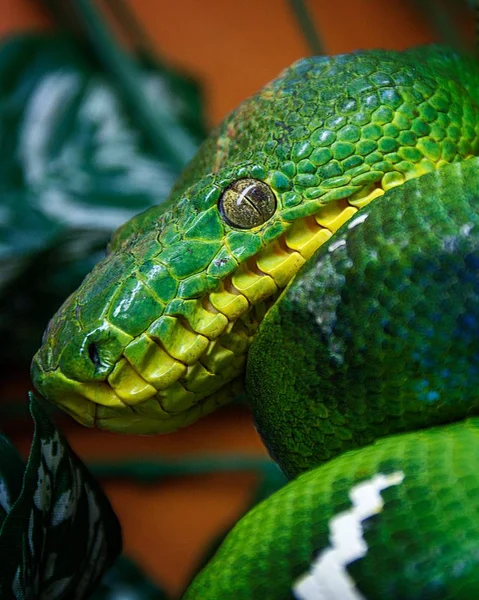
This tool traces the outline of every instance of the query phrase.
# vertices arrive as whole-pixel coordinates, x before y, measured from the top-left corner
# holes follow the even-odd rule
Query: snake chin
[[[118,396],[108,382],[78,382],[67,378],[57,370],[44,373],[38,363],[34,361],[32,367],[32,376],[36,389],[49,400],[85,427],[93,427],[117,433],[138,434],[146,435],[172,432],[189,425],[223,405],[229,403],[232,397],[236,397],[242,393],[242,382],[234,379],[229,386],[199,400],[192,404],[174,412],[164,410],[156,394],[138,404],[128,404]]]

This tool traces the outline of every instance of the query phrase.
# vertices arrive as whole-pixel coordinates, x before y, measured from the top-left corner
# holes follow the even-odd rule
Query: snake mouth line
[[[229,382],[236,380],[243,370],[248,349],[265,314],[287,284],[318,248],[328,241],[337,230],[354,216],[358,210],[405,180],[423,174],[417,172],[395,178],[388,186],[384,181],[369,185],[352,196],[323,205],[312,215],[296,219],[283,234],[257,254],[245,261],[213,291],[200,298],[173,300],[159,319],[127,345],[105,382],[80,382],[69,380],[60,372],[43,373],[45,394],[83,424],[110,430],[137,433],[154,433],[171,431],[189,424],[227,402],[233,397]]]

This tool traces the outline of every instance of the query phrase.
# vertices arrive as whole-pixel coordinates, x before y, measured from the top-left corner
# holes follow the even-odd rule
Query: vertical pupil
[[[245,178],[237,180],[225,189],[219,200],[218,206],[220,214],[226,222],[234,227],[245,229],[249,229],[261,225],[273,216],[276,209],[276,198],[268,185],[263,182],[257,180]]]
[[[268,201],[269,199],[266,190],[262,189],[257,185],[253,185],[246,189],[244,194],[247,199],[251,202],[259,213],[267,220],[271,215],[268,214]]]

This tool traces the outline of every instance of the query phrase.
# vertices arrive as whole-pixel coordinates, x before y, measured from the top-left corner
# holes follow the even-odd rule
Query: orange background
[[[204,86],[208,116],[211,124],[220,120],[242,100],[256,91],[292,62],[308,54],[308,48],[294,19],[287,0],[181,0],[174,2],[155,0],[129,0],[129,4],[136,14],[161,55],[175,66],[186,69],[197,76]],[[427,24],[420,16],[410,0],[309,0],[309,8],[315,23],[320,30],[327,52],[333,54],[374,47],[398,49],[433,41],[433,35]],[[0,35],[30,28],[49,27],[49,20],[33,0],[2,0],[0,7]]]
[[[130,3],[161,55],[173,65],[188,70],[203,83],[209,124],[216,123],[243,99],[257,90],[293,61],[309,53],[286,0],[187,0],[172,2],[153,0],[130,0]],[[141,486],[119,481],[105,481],[104,486],[122,523],[126,553],[138,560],[148,573],[172,594],[179,593],[208,542],[233,522],[246,507],[256,482],[254,475],[246,473],[189,477],[153,485]],[[261,456],[266,455],[246,410],[228,408],[177,434],[152,438],[124,437],[84,429],[67,420],[62,421],[63,428],[76,452],[86,460],[131,458],[197,456],[209,453],[240,453]],[[316,24],[320,29],[328,53],[339,53],[361,48],[380,47],[398,49],[431,41],[434,36],[407,0],[310,0],[309,4]],[[0,34],[50,26],[48,19],[32,0],[2,0],[0,7]],[[10,378],[12,383],[0,390],[2,397],[25,397],[29,385],[28,376],[22,372]],[[10,427],[8,433],[24,452],[28,452],[30,437],[23,429]]]

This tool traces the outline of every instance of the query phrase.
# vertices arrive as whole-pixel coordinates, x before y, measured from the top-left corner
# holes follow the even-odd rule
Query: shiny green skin
[[[348,494],[353,486],[378,474],[404,473],[404,481],[383,491],[384,509],[363,523],[367,554],[346,567],[363,598],[414,599],[477,598],[479,591],[479,418],[463,419],[479,411],[479,159],[473,159],[415,179],[391,191],[361,211],[365,220],[351,228],[347,224],[312,258],[267,315],[249,353],[247,372],[248,393],[258,429],[277,462],[291,476],[313,467],[250,512],[235,526],[210,564],[189,587],[185,600],[214,600],[232,595],[239,600],[277,600],[293,598],[292,587],[320,554],[330,546],[330,520],[352,506]],[[458,420],[452,424],[422,429],[433,424]],[[386,434],[408,429],[416,431],[390,436]]]
[[[384,490],[381,495],[385,503],[382,512],[368,519],[364,537],[369,549],[365,557],[348,566],[348,571],[365,599],[408,600],[443,599],[468,600],[477,598],[479,587],[479,530],[477,525],[479,509],[479,419],[468,422],[385,438],[362,450],[348,452],[320,467],[305,473],[249,512],[232,530],[213,559],[189,588],[183,600],[218,600],[224,598],[239,600],[291,600],[294,583],[306,573],[317,556],[329,546],[329,522],[335,515],[350,508],[348,493],[352,486],[380,472],[391,473],[400,468],[405,474],[404,483]],[[329,600],[344,600],[340,597],[323,596]]]
[[[438,160],[452,162],[479,153],[479,70],[473,58],[461,57],[440,47],[429,47],[402,52],[369,51],[329,58],[315,58],[299,61],[228,117],[201,148],[163,206],[150,209],[127,223],[114,237],[109,252],[52,319],[33,364],[32,375],[35,386],[48,397],[50,389],[43,389],[43,372],[59,368],[64,375],[76,381],[105,381],[126,347],[140,333],[162,331],[162,315],[184,315],[189,305],[183,301],[206,294],[242,263],[284,232],[295,219],[314,213],[324,203],[342,198],[403,174],[431,169]],[[252,177],[267,181],[277,194],[278,208],[274,216],[262,226],[251,231],[231,228],[220,216],[217,205],[221,193],[234,179]],[[100,358],[95,365],[87,349],[95,341]],[[125,420],[134,414],[125,412]]]
[[[272,455],[286,473],[292,477],[347,450],[363,446],[389,434],[422,428],[461,419],[468,414],[479,413],[479,201],[479,159],[453,164],[394,188],[361,211],[364,221],[350,228],[356,219],[342,228],[305,266],[286,293],[269,312],[249,353],[247,389],[257,426]]]

